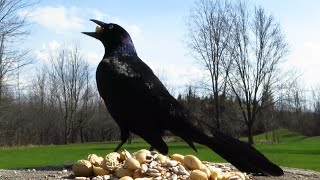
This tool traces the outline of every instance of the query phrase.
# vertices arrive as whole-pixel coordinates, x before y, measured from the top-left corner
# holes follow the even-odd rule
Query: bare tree
[[[213,104],[214,112],[214,120],[215,126],[219,129],[221,128],[221,124],[220,120],[225,97],[227,88],[225,79],[230,69],[230,59],[227,55],[230,40],[232,24],[231,14],[231,4],[227,1],[199,0],[196,3],[196,7],[192,11],[187,23],[188,31],[188,45],[192,52],[192,54],[199,63],[206,69],[209,74],[209,90],[214,98]]]
[[[77,114],[78,125],[75,127],[79,129],[79,130],[81,141],[82,143],[88,141],[88,136],[86,132],[86,129],[88,129],[89,121],[92,116],[93,116],[95,107],[95,100],[94,96],[98,96],[97,93],[94,93],[95,89],[92,86],[90,82],[88,69],[87,72],[84,72],[85,76],[85,82],[84,91],[82,95],[81,96],[80,103],[80,107]]]
[[[314,131],[313,133],[317,135],[319,135],[320,133],[320,131],[318,127],[320,126],[320,87],[317,88],[312,91],[313,102],[312,103],[313,107],[312,107],[314,114],[314,118],[313,116],[314,121],[314,125],[313,127]]]
[[[53,92],[50,91],[50,81],[49,77],[48,68],[45,66],[37,70],[36,76],[32,79],[32,83],[29,87],[28,96],[28,105],[24,116],[28,119],[28,123],[34,124],[32,130],[30,133],[34,134],[33,139],[25,143],[40,144],[47,144],[53,143],[57,144],[62,142],[60,140],[56,135],[59,131],[57,124],[57,119],[61,118],[55,105],[53,100],[55,99]]]
[[[281,83],[279,76],[279,65],[288,52],[287,44],[281,30],[280,26],[276,21],[272,15],[269,15],[260,7],[255,8],[252,15],[247,5],[240,1],[234,8],[234,21],[235,23],[232,30],[232,45],[230,49],[231,55],[233,62],[233,69],[228,77],[228,83],[236,97],[245,124],[247,128],[248,143],[253,144],[252,132],[254,124],[256,121],[258,113],[262,110],[262,102],[264,89],[268,91],[266,92],[273,94],[278,83]]]
[[[32,62],[27,56],[27,51],[20,48],[19,47],[18,43],[22,41],[28,34],[27,14],[23,16],[24,15],[17,14],[21,11],[32,5],[31,1],[15,0],[1,0],[0,3],[0,124],[0,128],[3,130],[0,134],[0,138],[3,137],[6,141],[10,141],[11,136],[10,132],[17,130],[14,128],[20,124],[12,124],[17,121],[12,120],[17,118],[13,116],[16,115],[16,110],[22,106],[11,106],[14,101],[15,103],[15,96],[16,96],[13,92],[13,88],[12,84],[20,83],[19,70],[26,65]],[[17,76],[18,74],[18,82],[15,82]],[[18,92],[20,92],[20,86],[18,86]]]
[[[0,104],[1,102],[1,98],[3,94],[3,90],[6,82],[16,71],[18,69],[29,64],[33,61],[27,57],[27,50],[22,50],[17,43],[22,41],[25,36],[29,34],[27,20],[27,14],[24,15],[18,14],[20,10],[21,11],[34,4],[27,1],[19,0],[1,0],[0,3]],[[7,75],[11,75],[10,77]]]
[[[55,94],[56,102],[62,115],[63,115],[63,120],[60,125],[61,129],[63,129],[63,133],[64,143],[68,143],[70,139],[73,143],[76,139],[76,132],[77,120],[81,121],[80,124],[82,125],[85,117],[78,116],[78,113],[81,108],[82,104],[86,110],[89,108],[90,98],[89,73],[89,66],[82,55],[81,55],[77,46],[75,46],[71,48],[66,47],[61,49],[56,56],[52,54],[51,58],[52,68],[50,74],[52,90]]]

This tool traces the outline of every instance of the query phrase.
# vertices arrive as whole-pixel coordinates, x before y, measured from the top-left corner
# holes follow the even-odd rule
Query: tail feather
[[[241,171],[260,174],[272,176],[280,176],[284,174],[281,168],[270,161],[261,153],[249,144],[245,143],[234,138],[230,136],[224,134],[218,131],[213,132],[213,137],[208,137],[208,139],[204,145],[206,145],[237,168]]]
[[[270,161],[260,152],[250,145],[218,131],[205,122],[200,120],[193,116],[185,110],[180,107],[176,112],[175,118],[168,130],[179,136],[184,140],[194,149],[192,142],[194,142],[205,145],[214,151],[241,171],[249,173],[253,173],[272,176],[280,176],[284,174],[282,169],[278,166]]]

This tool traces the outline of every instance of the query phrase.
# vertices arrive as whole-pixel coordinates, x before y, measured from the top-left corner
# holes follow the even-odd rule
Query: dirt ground
[[[41,168],[19,169],[14,169],[6,170],[0,169],[0,179],[3,180],[9,180],[13,179],[20,180],[24,180],[47,179],[75,179],[71,170],[65,170],[64,171],[62,167],[39,167]],[[291,168],[283,168],[285,175],[280,177],[271,177],[257,176],[253,177],[253,180],[307,180],[320,180],[320,172],[316,172],[308,170],[297,169]]]

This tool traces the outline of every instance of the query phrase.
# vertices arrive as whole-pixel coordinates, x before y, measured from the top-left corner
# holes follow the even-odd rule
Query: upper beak
[[[82,32],[82,33],[95,38],[98,39],[99,39],[99,33],[97,32]],[[92,21],[102,27],[103,27],[105,23],[97,20],[91,19],[90,20]]]
[[[91,19],[89,20],[101,26],[102,28],[105,24],[105,23],[98,20]]]

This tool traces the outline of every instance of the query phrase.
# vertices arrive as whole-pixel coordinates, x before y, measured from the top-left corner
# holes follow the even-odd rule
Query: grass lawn
[[[274,162],[282,166],[299,168],[317,170],[315,171],[320,171],[320,136],[314,137],[309,137],[285,130],[282,129],[276,132],[280,138],[280,143],[273,145],[265,145],[257,144],[255,147],[261,151]],[[255,143],[260,141],[257,140],[265,135],[260,135],[255,137],[256,139]]]
[[[90,143],[80,144],[60,145],[42,146],[7,148],[0,149],[0,168],[9,168],[30,167],[62,165],[65,162],[73,162],[79,159],[83,159],[89,154],[95,153],[101,156],[104,156],[115,148],[118,142],[111,142],[109,143]],[[277,144],[258,144],[254,146],[258,149],[274,162],[282,166],[309,169],[320,171],[320,137],[307,137],[284,130],[277,131],[280,138],[281,143]],[[169,154],[177,153],[184,154],[193,154],[198,156],[202,160],[214,162],[223,162],[225,161],[209,149],[201,145],[197,145],[198,154],[192,151],[185,143],[175,142],[168,143],[170,149]],[[130,152],[133,152],[143,148],[147,149],[150,147],[146,143],[140,140],[136,140],[131,144],[126,144],[122,147]],[[259,142],[260,139],[264,138],[263,134],[255,137],[255,142]]]

